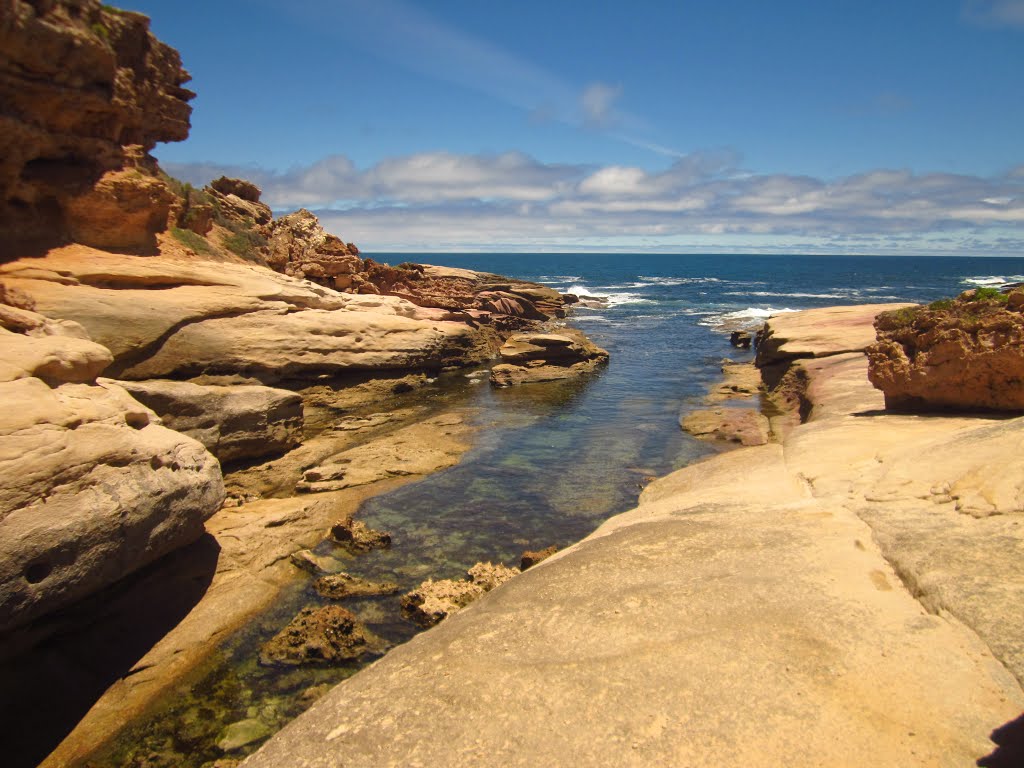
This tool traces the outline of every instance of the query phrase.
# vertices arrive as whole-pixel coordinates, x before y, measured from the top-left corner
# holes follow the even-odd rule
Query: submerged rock
[[[905,411],[952,410],[977,410],[1024,411],[1024,290],[1009,295],[968,291],[956,299],[936,302],[926,307],[908,308],[880,314],[874,322],[878,341],[867,348],[870,382],[884,393],[886,408]]]
[[[288,666],[304,664],[322,664],[356,659],[366,655],[378,653],[384,649],[382,641],[370,633],[357,619],[353,613],[338,605],[330,605],[320,608],[306,607],[279,633],[262,647],[259,656],[259,664],[266,666]]]
[[[271,729],[263,722],[255,718],[251,718],[230,724],[223,729],[217,742],[218,748],[225,752],[231,752],[265,738],[272,733]]]
[[[758,409],[743,407],[718,407],[710,409],[694,411],[684,416],[679,422],[683,430],[700,439],[738,443],[745,446],[765,445],[769,438],[769,421]]]
[[[438,623],[448,616],[457,612],[487,592],[520,573],[519,569],[506,567],[500,564],[478,563],[467,571],[468,580],[456,580],[450,579],[438,580],[428,579],[401,598],[402,615],[420,626],[430,627]]]
[[[389,548],[392,542],[390,533],[369,528],[364,522],[347,517],[330,527],[329,535],[330,540],[355,552],[364,552],[372,549]]]
[[[330,599],[342,599],[350,597],[362,597],[394,594],[401,588],[394,582],[371,582],[343,572],[321,576],[314,584],[314,589],[323,597]]]

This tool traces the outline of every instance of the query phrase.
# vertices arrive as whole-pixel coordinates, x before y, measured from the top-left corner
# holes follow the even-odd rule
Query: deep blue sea
[[[339,568],[366,578],[396,581],[405,591],[427,578],[461,578],[467,568],[481,559],[515,566],[522,550],[566,545],[588,534],[609,516],[633,507],[646,480],[667,473],[715,450],[680,431],[679,413],[696,406],[718,377],[722,358],[744,360],[753,354],[730,347],[727,332],[738,327],[757,327],[770,313],[841,304],[936,300],[979,285],[999,286],[1024,280],[1024,259],[592,254],[371,254],[375,259],[393,264],[415,261],[487,271],[543,283],[564,292],[607,298],[601,309],[578,308],[568,320],[612,353],[608,368],[577,380],[493,390],[486,382],[486,371],[452,371],[410,397],[420,404],[460,412],[479,428],[474,446],[456,466],[365,502],[358,517],[393,535],[393,547],[352,558],[325,542],[316,551],[338,558]],[[257,650],[304,606],[322,602],[306,579],[280,595],[273,609],[224,643],[217,658],[200,678],[185,682],[147,717],[133,724],[92,766],[201,766],[221,756],[216,744],[227,724],[255,717],[275,731],[309,704],[303,693],[315,684],[332,684],[356,672],[360,664],[280,670],[256,665]],[[375,632],[395,644],[410,638],[417,629],[401,618],[397,596],[344,602]]]

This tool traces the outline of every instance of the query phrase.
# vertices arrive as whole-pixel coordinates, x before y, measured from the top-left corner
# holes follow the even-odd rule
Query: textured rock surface
[[[363,522],[348,516],[339,522],[332,525],[328,533],[328,539],[354,552],[364,552],[374,549],[385,549],[390,547],[392,541],[390,533],[372,529]]]
[[[488,563],[476,563],[467,572],[467,579],[461,580],[446,579],[440,580],[427,579],[415,589],[404,595],[401,600],[402,612],[406,618],[424,627],[431,627],[470,604],[484,594],[520,573],[519,569]]]
[[[148,19],[140,14],[109,9],[96,0],[59,0],[52,2],[5,1],[0,36],[0,102],[4,105],[0,128],[0,241],[22,240],[65,230],[63,209],[69,199],[88,192],[104,172],[121,170],[125,163],[124,145],[136,145],[145,153],[159,141],[180,141],[188,136],[191,92],[181,87],[189,78],[176,51],[150,35]]]
[[[589,537],[479,600],[334,689],[247,761],[246,766],[478,763],[508,764],[725,765],[935,766],[972,765],[995,750],[989,734],[1017,719],[1024,706],[1020,637],[1024,637],[1021,511],[1024,507],[1022,459],[1010,446],[1024,436],[1024,420],[932,419],[881,413],[882,396],[866,380],[867,361],[861,352],[798,361],[807,376],[808,414],[783,442],[725,453],[667,476],[645,489],[639,508],[611,519]]]
[[[491,369],[490,380],[493,385],[499,387],[569,378],[589,372],[608,361],[608,353],[594,344],[582,333],[573,329],[561,329],[556,332],[517,333],[509,337],[498,351],[502,362]]]
[[[198,442],[160,426],[154,414],[112,383],[86,383],[103,359],[91,342],[59,336],[29,337],[3,330],[0,343],[18,341],[17,356],[6,357],[0,387],[0,533],[0,629],[10,629],[89,594],[203,534],[203,522],[219,508],[225,494],[218,463]],[[65,347],[55,359],[53,342],[91,345],[70,355]],[[42,344],[44,353],[24,350],[24,346]],[[43,359],[44,365],[26,364],[26,358]],[[48,381],[37,378],[30,373],[46,374]]]
[[[299,444],[302,438],[303,417],[301,396],[293,392],[254,385],[214,386],[164,380],[149,380],[138,382],[119,382],[133,397],[157,413],[167,427],[199,441],[222,462],[283,452]]]
[[[874,385],[883,391],[887,408],[899,410],[991,410],[1024,411],[1024,290],[1007,297],[976,300],[973,292],[965,293],[955,301],[879,315],[875,323],[878,341],[868,347],[869,377]]]
[[[350,597],[376,596],[393,594],[399,591],[399,586],[392,582],[373,582],[343,573],[324,575],[314,582],[314,588],[318,594],[329,599],[342,599]]]
[[[723,407],[695,411],[682,417],[680,421],[681,427],[690,434],[701,439],[716,440],[740,444],[746,446],[762,445],[768,442],[770,432],[768,419],[757,410],[752,408]]]
[[[306,607],[279,633],[261,648],[259,660],[262,665],[277,665],[324,664],[354,659],[383,650],[380,640],[369,633],[350,611],[337,605],[330,605],[319,608]]]
[[[761,367],[798,358],[824,356],[863,350],[875,341],[872,323],[878,313],[913,305],[905,304],[879,304],[875,305],[858,305],[826,308],[774,315],[766,323],[762,332],[758,334],[756,362]]]
[[[80,246],[68,246],[36,259],[24,259],[0,266],[0,286],[25,296],[42,315],[75,321],[85,327],[92,338],[112,351],[116,360],[107,373],[123,379],[182,378],[208,374],[246,374],[270,384],[283,378],[308,378],[320,373],[343,373],[358,370],[432,369],[477,361],[489,353],[488,342],[465,323],[435,320],[438,310],[425,310],[397,297],[342,294],[253,265],[158,257],[146,258],[108,253]]]

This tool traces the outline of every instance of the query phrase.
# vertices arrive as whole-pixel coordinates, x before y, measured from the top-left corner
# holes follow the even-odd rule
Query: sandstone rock
[[[111,353],[105,347],[85,339],[58,335],[34,337],[0,328],[0,381],[9,381],[34,376],[48,381],[81,383],[93,381],[113,360]]]
[[[38,378],[30,377],[0,383],[4,408],[0,410],[0,622],[0,630],[12,628],[87,595],[202,535],[204,521],[219,508],[225,494],[218,463],[198,442],[160,426],[155,415],[113,384],[68,383],[52,388]]]
[[[302,439],[303,418],[301,397],[294,392],[253,385],[213,386],[163,380],[149,380],[138,382],[119,382],[132,396],[156,412],[167,427],[196,439],[223,462],[284,452],[299,444]]]
[[[1024,315],[1017,301],[1011,306],[1006,297],[985,299],[968,292],[954,301],[881,314],[875,322],[878,341],[867,349],[870,364],[869,377],[872,383],[884,392],[886,408],[907,411],[950,410],[985,410],[1024,411]]]
[[[166,229],[168,218],[175,198],[163,180],[146,174],[136,166],[105,172],[94,185],[81,193],[60,199],[68,232],[72,240],[83,244],[101,248],[153,251],[156,246],[155,234]]]
[[[323,597],[330,599],[342,599],[350,597],[359,597],[385,595],[393,594],[399,591],[399,586],[392,582],[371,582],[351,575],[346,572],[321,576],[314,584],[314,589]]]
[[[209,186],[212,190],[225,196],[230,195],[236,196],[242,200],[255,203],[260,202],[261,190],[254,184],[246,180],[222,176],[211,182]]]
[[[875,341],[871,323],[880,312],[912,306],[908,304],[876,304],[833,307],[778,314],[769,318],[758,338],[756,364],[761,367],[805,357],[818,357],[862,350]]]
[[[340,561],[330,556],[319,555],[309,549],[303,549],[289,555],[290,562],[297,567],[315,576],[340,572],[342,565]]]
[[[768,442],[769,434],[769,420],[755,408],[735,407],[717,407],[719,408],[697,410],[687,414],[680,420],[681,427],[690,434],[701,439],[714,440],[736,443],[746,446],[762,445]]]
[[[502,363],[492,367],[490,378],[492,385],[500,387],[523,383],[549,381],[573,377],[591,371],[608,360],[608,353],[594,344],[582,333],[573,329],[562,329],[556,333],[521,333],[512,335],[502,346],[499,351]]]
[[[704,401],[710,404],[731,400],[740,400],[752,398],[761,392],[762,384],[761,372],[753,363],[738,363],[724,359],[721,368],[723,376],[722,380],[714,385]]]
[[[363,552],[375,549],[385,549],[391,546],[391,534],[369,528],[364,522],[347,517],[331,527],[328,534],[330,540],[356,552]]]
[[[262,647],[259,657],[259,664],[266,666],[292,666],[304,664],[327,664],[355,659],[383,651],[383,644],[364,627],[349,610],[336,605],[330,605],[320,608],[308,607],[303,609],[284,629]]]
[[[140,14],[108,8],[96,0],[58,0],[43,3],[12,0],[5,6],[0,38],[0,102],[5,106],[0,121],[0,242],[9,247],[18,240],[67,233],[57,198],[86,193],[105,171],[116,171],[124,166],[126,145],[139,145],[144,153],[161,141],[180,141],[188,136],[191,92],[181,87],[189,78],[176,51],[149,34],[149,20]]]
[[[421,626],[428,627],[435,625],[450,615],[457,612],[487,592],[518,574],[519,569],[486,563],[478,563],[467,571],[468,580],[426,580],[415,589],[402,596],[401,603],[403,616]]]
[[[557,547],[553,545],[542,550],[534,551],[523,551],[519,568],[522,572],[547,559],[558,551]]]
[[[273,222],[269,242],[270,255],[268,261],[271,267],[286,274],[316,282],[343,290],[353,287],[352,279],[339,283],[335,278],[354,275],[362,269],[363,263],[357,254],[352,253],[340,239],[325,232],[314,214],[304,208],[281,217]]]

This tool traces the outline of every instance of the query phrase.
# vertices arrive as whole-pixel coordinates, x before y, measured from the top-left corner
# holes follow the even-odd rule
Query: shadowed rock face
[[[182,141],[188,135],[192,93],[181,86],[190,79],[176,50],[157,40],[149,31],[149,20],[141,14],[111,9],[94,0],[6,0],[0,8],[0,182],[0,235],[6,240],[28,240],[56,230],[68,235],[65,223],[69,201],[88,192],[104,173],[125,167],[125,146],[134,146],[143,155],[160,141]]]
[[[929,306],[880,314],[875,323],[878,341],[866,349],[870,361],[869,378],[873,384],[885,393],[886,408],[907,411],[948,410],[977,410],[1024,411],[1024,291],[1017,291],[1007,296],[984,297],[971,290],[952,301],[937,302]]]

